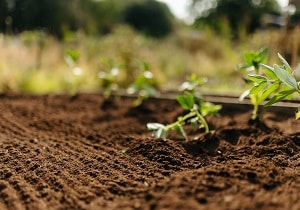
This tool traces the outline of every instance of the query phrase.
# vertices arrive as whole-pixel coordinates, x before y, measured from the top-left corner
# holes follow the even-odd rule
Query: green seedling
[[[252,71],[254,70],[256,74],[260,74],[261,64],[265,63],[268,57],[268,49],[266,48],[264,48],[256,52],[245,52],[244,55],[244,59],[245,63],[238,66],[238,69],[241,70]]]
[[[78,61],[80,54],[81,53],[77,50],[71,50],[69,49],[65,51],[65,60],[70,67],[74,67],[75,66],[77,61]]]
[[[256,75],[261,75],[263,74],[261,66],[267,59],[268,55],[268,51],[267,48],[265,48],[257,52],[246,52],[244,55],[245,64],[240,65],[238,66],[238,70],[244,70],[242,71],[252,72],[254,71]],[[241,94],[240,99],[241,102],[248,95],[253,106],[252,116],[252,120],[256,120],[259,119],[259,115],[260,111],[259,109],[260,105],[263,101],[261,100],[262,98],[260,94],[256,91],[254,91],[246,90],[245,92]],[[251,81],[251,76],[249,77],[250,73],[245,79],[247,83],[253,83],[252,79]]]
[[[71,95],[76,95],[76,94],[79,90],[80,87],[82,83],[82,76],[83,72],[82,68],[77,65],[80,54],[80,52],[76,50],[66,50],[65,55],[65,61],[71,70],[71,75],[69,72],[66,78],[67,82],[68,82]]]
[[[199,90],[202,84],[203,85],[206,81],[207,83],[207,79],[205,78],[199,77],[198,78],[196,74],[193,74],[188,77],[187,81],[184,82],[180,85],[179,90],[182,93],[186,94],[188,93],[194,96],[194,98],[196,101],[204,99],[203,98]]]
[[[154,78],[152,72],[148,69],[150,69],[148,64],[147,63],[143,63],[144,67],[142,74],[137,77],[131,86],[127,89],[127,93],[130,94],[137,94],[137,99],[133,101],[133,106],[136,107],[140,106],[144,101],[145,100],[151,97],[154,97],[158,95],[158,92],[156,88],[157,84],[157,83]]]
[[[184,125],[189,124],[194,127],[199,127],[199,129],[204,128],[206,134],[210,132],[209,126],[206,121],[205,117],[209,115],[216,115],[222,107],[221,105],[215,105],[209,102],[206,102],[200,94],[196,90],[203,82],[203,78],[198,78],[194,75],[192,75],[187,82],[183,83],[180,87],[181,91],[183,91],[183,94],[176,97],[177,101],[180,105],[187,113],[183,116],[179,116],[176,121],[170,124],[166,125],[158,123],[148,123],[147,126],[148,130],[153,131],[153,135],[157,138],[161,138],[166,139],[169,131],[175,130],[184,137],[186,141],[188,141],[188,137],[184,129]]]
[[[300,85],[297,81],[294,75],[294,71],[291,68],[287,61],[278,53],[278,56],[282,64],[281,66],[276,64],[272,67],[261,63],[262,70],[264,74],[263,75],[257,74],[250,74],[246,77],[252,82],[253,86],[247,92],[250,94],[255,94],[257,97],[258,103],[263,103],[266,99],[270,98],[268,102],[265,103],[265,106],[269,106],[273,104],[281,101],[285,99],[291,99],[294,93],[300,94]],[[300,106],[296,112],[295,116],[296,120],[300,118],[300,113],[299,115]]]
[[[109,70],[108,72],[104,71],[100,71],[98,74],[98,76],[101,82],[100,83],[100,87],[104,89],[104,93],[103,93],[105,101],[106,100],[110,100],[113,92],[117,91],[118,87],[117,80],[117,78],[120,72],[118,67],[116,67],[111,59],[107,59],[103,58],[101,60],[104,65],[109,68]]]

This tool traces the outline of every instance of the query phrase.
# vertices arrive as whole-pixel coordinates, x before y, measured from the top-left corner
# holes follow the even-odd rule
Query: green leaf
[[[255,70],[257,74],[260,68],[261,63],[265,61],[268,55],[268,50],[269,49],[265,48],[259,51],[255,52],[245,52],[244,55],[245,64],[239,66],[238,69],[241,70],[248,70],[251,66],[253,69],[251,70]]]
[[[253,65],[253,61],[254,61],[256,56],[255,53],[251,52],[247,52],[245,53],[244,54],[244,59],[247,65],[252,66]]]
[[[244,71],[253,70],[255,69],[251,67],[254,67],[252,65],[244,64],[240,64],[236,66],[235,69],[239,71]]]
[[[180,91],[185,91],[189,93],[195,92],[197,88],[199,88],[204,82],[205,84],[206,79],[201,77],[199,77],[195,74],[191,74],[188,78],[187,81],[184,82],[180,85],[179,90]]]
[[[267,81],[263,81],[259,83],[251,88],[250,93],[251,94],[258,94],[261,90],[265,88],[267,84]]]
[[[75,63],[77,61],[80,55],[80,51],[76,50],[72,50],[68,49],[70,50],[66,50],[66,55],[69,56]]]
[[[210,115],[215,115],[222,109],[222,105],[216,105],[210,102],[204,102],[206,103],[202,103],[200,107],[200,111],[201,115],[205,117],[205,116]]]
[[[196,74],[194,73],[190,75],[188,79],[188,81],[193,82],[198,80],[198,78]]]
[[[249,74],[247,77],[247,79],[253,82],[259,83],[265,81],[267,81],[267,78],[263,76],[255,74]]]
[[[265,48],[261,50],[258,52],[259,61],[260,63],[265,61],[268,55],[268,48]]]
[[[147,126],[148,130],[153,131],[153,134],[155,138],[163,138],[163,139],[167,138],[167,130],[165,129],[166,127],[165,125],[158,123],[147,123]]]
[[[186,94],[188,95],[180,95],[176,97],[176,99],[180,105],[183,109],[188,110],[192,109],[195,103],[194,96],[190,94]]]
[[[286,91],[282,91],[277,94],[271,98],[269,102],[265,104],[265,106],[269,106],[282,100],[287,97],[291,95],[296,91],[294,90],[284,90]]]
[[[282,91],[289,91],[292,89],[287,86],[284,86],[282,89]],[[286,97],[287,100],[291,100],[292,99],[292,95],[294,94],[291,94]]]
[[[291,88],[296,89],[294,90],[298,90],[298,85],[296,80],[293,76],[293,75],[288,73],[286,70],[275,64],[274,67],[274,72],[280,81],[281,81],[286,85]]]
[[[163,138],[164,140],[167,136],[166,126],[162,124],[158,123],[147,123],[147,129],[151,131],[153,131],[153,133],[154,137],[159,138]]]
[[[162,129],[159,129],[154,132],[154,136],[157,138],[161,138],[166,139],[167,135],[167,131],[165,129],[161,128]]]
[[[280,60],[284,65],[286,70],[290,73],[292,73],[292,70],[289,64],[288,63],[279,52],[278,54],[277,54]]]
[[[151,131],[153,130],[157,130],[163,128],[165,128],[165,125],[158,123],[147,123],[147,129]]]
[[[240,94],[239,101],[243,101],[250,93],[250,90],[248,90],[244,91],[241,95]]]
[[[150,70],[150,66],[148,62],[144,61],[142,63],[145,71],[149,71]]]
[[[264,90],[262,94],[259,98],[259,103],[263,102],[266,98],[268,98],[271,94],[276,92],[279,89],[280,85],[279,83],[274,83],[272,84]]]
[[[267,65],[261,64],[262,68],[263,66],[263,71],[265,75],[271,79],[275,80],[276,82],[278,79],[275,73],[274,72],[274,68]]]

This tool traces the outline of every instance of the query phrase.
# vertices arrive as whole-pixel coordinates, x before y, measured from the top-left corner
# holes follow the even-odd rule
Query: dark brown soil
[[[146,128],[146,122],[171,123],[182,111],[175,101],[152,99],[139,108],[131,108],[132,99],[127,97],[118,98],[104,106],[100,95],[83,94],[73,98],[66,96],[35,96],[15,95],[1,96],[0,104],[0,209],[23,210],[66,209],[190,209],[281,209],[300,210],[300,136],[299,129],[300,123],[293,119],[294,108],[284,109],[270,108],[271,112],[266,112],[263,119],[265,123],[249,122],[251,111],[249,106],[243,105],[225,104],[220,117],[208,117],[209,126],[216,131],[213,135],[205,135],[197,130],[187,128],[191,139],[188,143],[175,133],[171,133],[166,141],[153,138]]]

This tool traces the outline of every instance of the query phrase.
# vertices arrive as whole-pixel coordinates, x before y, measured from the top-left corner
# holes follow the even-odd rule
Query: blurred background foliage
[[[0,15],[1,20],[0,31],[7,32],[18,33],[29,30],[44,30],[58,38],[63,38],[64,32],[81,30],[88,34],[105,34],[110,33],[115,24],[122,23],[127,23],[144,32],[149,35],[160,36],[170,33],[173,17],[165,4],[156,1],[148,0],[106,0],[102,1],[90,0],[70,0],[66,1],[56,0],[1,0],[0,5],[1,11]]]
[[[279,16],[281,11],[278,2],[273,0],[225,0],[222,1],[218,0],[193,0],[192,3],[191,11],[195,16],[195,20],[194,25],[199,28],[203,28],[207,27],[211,28],[220,35],[235,38],[242,38],[248,35],[247,34],[255,32],[258,29],[264,27],[264,24],[261,17],[268,15],[272,15]]]
[[[110,72],[112,68],[118,68],[120,72],[116,79],[119,87],[126,89],[143,70],[143,63],[147,62],[162,91],[173,90],[189,75],[195,73],[199,76],[208,78],[208,82],[203,86],[203,92],[222,94],[238,94],[243,91],[245,85],[241,73],[234,70],[235,66],[243,61],[243,51],[255,51],[264,47],[269,48],[270,55],[269,60],[270,64],[275,61],[277,51],[285,56],[296,68],[298,63],[299,29],[298,30],[299,14],[298,7],[281,8],[276,0],[192,0],[188,8],[191,20],[189,24],[176,18],[170,11],[166,4],[153,0],[38,0],[0,0],[0,92],[27,92],[34,93],[67,92],[72,94],[77,91],[101,91],[101,80],[98,76],[99,72]],[[297,0],[291,2],[297,6]],[[109,65],[103,60],[109,61]]]

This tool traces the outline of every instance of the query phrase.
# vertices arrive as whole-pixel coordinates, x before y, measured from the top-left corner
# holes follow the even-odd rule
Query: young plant
[[[184,125],[189,124],[195,127],[199,126],[199,129],[204,128],[206,134],[210,132],[209,127],[205,119],[206,116],[211,115],[216,115],[222,107],[221,105],[215,105],[209,102],[206,102],[200,94],[195,90],[203,83],[203,79],[195,76],[197,75],[192,75],[188,80],[188,81],[183,83],[180,87],[180,89],[183,93],[182,95],[178,95],[176,98],[177,101],[183,109],[187,111],[185,115],[177,117],[177,121],[170,124],[166,125],[158,123],[148,123],[147,126],[148,130],[153,131],[153,135],[157,138],[163,138],[163,139],[167,138],[168,132],[172,130],[175,130],[184,137],[187,142],[188,137],[184,129]]]
[[[198,78],[196,74],[193,74],[188,77],[187,81],[184,82],[180,85],[179,90],[181,93],[186,94],[190,93],[189,94],[193,95],[196,101],[204,99],[203,98],[203,96],[201,94],[199,90],[201,85],[203,85],[208,80],[205,78],[199,77]]]
[[[262,75],[262,70],[261,65],[266,61],[268,56],[268,52],[267,48],[265,48],[257,52],[246,52],[244,55],[245,64],[243,64],[239,66],[238,67],[239,70],[247,71],[249,72],[254,71],[256,75]],[[260,104],[264,101],[261,100],[262,98],[259,92],[254,90],[253,91],[247,90],[245,92],[241,94],[240,99],[241,100],[242,100],[247,96],[249,95],[250,100],[253,106],[252,117],[250,119],[255,120],[259,119],[259,115],[260,111],[259,108]],[[245,78],[246,82],[251,83],[255,83],[251,78],[251,74],[247,74],[249,75]],[[257,87],[260,88],[260,87],[261,86]]]
[[[107,59],[103,58],[101,60],[104,65],[109,68],[109,70],[108,72],[104,71],[100,71],[98,74],[99,79],[101,80],[100,83],[100,87],[104,89],[104,93],[103,94],[106,101],[111,99],[112,93],[116,91],[118,89],[117,78],[119,74],[119,68],[116,67],[111,59]]]
[[[256,74],[258,74],[260,73],[261,65],[262,64],[267,61],[268,55],[268,49],[266,48],[264,48],[256,52],[245,52],[244,54],[244,58],[245,64],[242,64],[238,66],[238,69],[241,70],[252,71],[254,70]]]
[[[68,87],[70,91],[73,96],[77,94],[82,83],[82,76],[83,72],[82,68],[77,65],[80,54],[80,52],[76,50],[72,50],[68,49],[70,50],[66,50],[65,55],[65,61],[71,70],[71,74],[68,74],[66,79],[68,83]]]
[[[257,102],[261,103],[270,97],[270,100],[264,104],[265,106],[269,106],[280,101],[284,99],[291,99],[293,94],[296,93],[300,94],[300,85],[297,81],[294,75],[294,71],[291,68],[287,61],[278,53],[278,56],[282,64],[281,66],[276,64],[272,67],[264,64],[261,64],[264,75],[256,74],[249,74],[247,78],[253,83],[253,86],[248,90],[249,94],[255,94],[257,97]],[[296,112],[295,117],[296,119],[300,119],[299,107]]]
[[[154,78],[152,72],[148,69],[150,69],[148,63],[143,62],[144,69],[142,73],[142,74],[137,77],[131,86],[127,89],[127,93],[130,94],[137,94],[137,99],[133,101],[133,106],[136,107],[140,106],[144,101],[145,100],[151,97],[154,97],[158,95],[158,92],[156,88],[157,84],[157,83]]]

